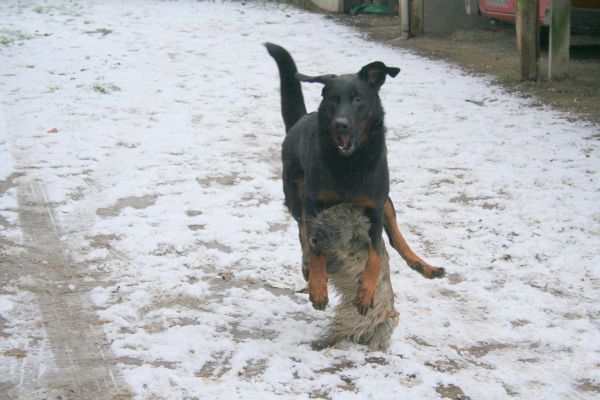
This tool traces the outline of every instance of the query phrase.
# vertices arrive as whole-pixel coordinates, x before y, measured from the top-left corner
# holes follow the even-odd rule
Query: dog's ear
[[[359,78],[366,81],[373,87],[377,90],[382,86],[385,81],[387,75],[393,78],[400,72],[400,68],[392,67],[387,67],[382,61],[377,61],[366,65],[362,67],[358,74]]]
[[[297,80],[301,82],[314,83],[320,83],[325,85],[331,81],[337,75],[327,74],[329,75],[313,76],[307,76],[296,72],[295,76]]]

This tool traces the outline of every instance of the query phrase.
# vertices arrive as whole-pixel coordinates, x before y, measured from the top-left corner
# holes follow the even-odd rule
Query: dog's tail
[[[297,68],[291,56],[283,47],[270,43],[265,43],[264,45],[277,64],[279,70],[281,87],[281,96],[282,114],[285,126],[286,132],[303,116],[307,113],[301,88],[301,83],[296,79]]]

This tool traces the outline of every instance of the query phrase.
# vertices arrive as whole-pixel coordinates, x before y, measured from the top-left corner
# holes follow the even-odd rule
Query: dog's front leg
[[[361,276],[357,295],[355,302],[358,312],[362,315],[366,315],[369,309],[374,307],[374,299],[381,267],[383,216],[383,211],[375,208],[366,208],[366,212],[371,222],[371,226],[369,232],[370,242],[367,259],[365,264],[365,268]]]
[[[328,302],[328,295],[327,284],[328,278],[326,268],[326,257],[324,253],[320,252],[314,252],[311,248],[309,262],[309,277],[308,284],[309,298],[312,303],[314,308],[318,310],[324,310]]]
[[[327,258],[320,246],[321,244],[319,240],[313,236],[313,231],[312,224],[317,212],[315,204],[309,200],[305,200],[305,218],[306,230],[309,236],[309,269],[308,286],[309,298],[315,309],[323,311],[328,303],[328,291],[327,284],[328,280],[327,269]]]

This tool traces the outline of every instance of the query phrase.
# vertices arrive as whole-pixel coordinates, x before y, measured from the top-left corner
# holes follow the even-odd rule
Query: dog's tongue
[[[349,136],[340,136],[339,139],[341,147],[345,150],[348,150],[351,146],[351,137]]]

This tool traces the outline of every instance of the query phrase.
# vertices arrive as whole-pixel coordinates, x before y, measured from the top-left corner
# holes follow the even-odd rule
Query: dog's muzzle
[[[353,153],[356,147],[354,143],[353,144],[353,140],[352,136],[348,135],[341,135],[337,136],[337,147],[341,154],[347,156]]]

